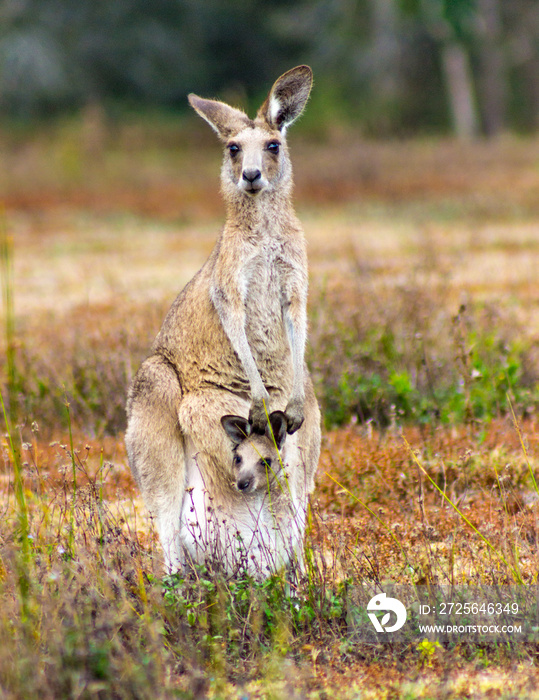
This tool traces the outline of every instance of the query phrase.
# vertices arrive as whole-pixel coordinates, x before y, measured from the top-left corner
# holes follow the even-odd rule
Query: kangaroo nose
[[[252,481],[252,477],[247,477],[242,479],[237,482],[237,488],[241,491],[247,490],[250,486]]]
[[[251,168],[249,169],[245,169],[242,174],[243,179],[251,183],[255,182],[257,180],[261,178],[261,173],[259,169],[255,168]]]

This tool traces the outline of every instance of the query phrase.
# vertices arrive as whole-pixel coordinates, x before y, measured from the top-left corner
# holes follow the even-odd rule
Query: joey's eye
[[[242,462],[242,457],[237,454],[235,454],[233,460],[233,462],[234,466],[238,467],[240,466]]]
[[[273,154],[279,154],[280,144],[278,141],[273,141],[269,143],[268,142],[267,149],[268,151]]]
[[[233,158],[235,156],[240,152],[240,148],[237,144],[233,143],[232,143],[228,145],[228,149],[230,154]]]
[[[270,469],[271,468],[272,460],[269,458],[267,458],[262,460],[262,464],[266,469]]]

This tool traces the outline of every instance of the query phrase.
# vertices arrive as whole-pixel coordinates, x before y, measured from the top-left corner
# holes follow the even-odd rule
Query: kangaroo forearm
[[[285,323],[292,356],[293,379],[292,390],[285,412],[288,424],[288,431],[290,435],[300,428],[304,421],[304,405],[305,401],[304,378],[304,356],[306,340],[306,320],[303,308],[289,306],[285,313]]]
[[[259,402],[263,400],[268,401],[269,397],[268,393],[264,385],[252,354],[245,332],[244,330],[239,338],[235,338],[235,342],[232,343],[234,349],[238,356],[249,381],[253,402]]]
[[[304,313],[299,312],[295,317],[291,312],[290,306],[285,315],[285,319],[286,329],[292,357],[293,375],[292,398],[304,400],[304,360],[306,341],[306,318]]]
[[[215,293],[212,296],[222,325],[226,335],[239,359],[249,382],[253,399],[257,401],[267,400],[268,395],[261,378],[250,348],[245,329],[245,313],[240,310],[232,310],[223,300],[222,295]]]

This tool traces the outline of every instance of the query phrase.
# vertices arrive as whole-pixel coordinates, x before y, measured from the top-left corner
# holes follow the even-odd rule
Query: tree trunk
[[[530,125],[532,129],[539,131],[539,57],[535,56],[528,61],[525,67],[526,69],[526,81],[530,107]]]
[[[442,48],[442,62],[454,131],[459,138],[466,139],[473,139],[479,134],[479,123],[470,64],[468,55],[463,46],[455,41],[447,41]]]
[[[521,0],[517,6],[519,12],[513,30],[513,35],[511,36],[512,58],[514,65],[518,67],[523,79],[524,87],[524,123],[527,128],[539,130],[539,5],[536,0]]]
[[[382,102],[394,103],[400,94],[400,84],[399,75],[400,71],[399,54],[400,49],[398,36],[399,32],[396,9],[396,3],[392,0],[370,0],[372,16],[372,47],[373,73],[375,77],[377,91]]]
[[[479,33],[480,87],[481,108],[484,132],[489,136],[495,135],[503,130],[506,124],[507,98],[508,87],[507,82],[506,60],[502,48],[502,27],[501,10],[499,0],[478,0],[480,28]]]

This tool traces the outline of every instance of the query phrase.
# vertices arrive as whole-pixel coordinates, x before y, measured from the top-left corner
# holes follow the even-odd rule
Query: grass
[[[488,678],[511,677],[515,662],[521,669],[513,698],[533,681],[536,643],[521,643],[516,649],[494,644],[449,643],[428,656],[423,642],[390,651],[349,640],[347,618],[348,586],[363,583],[503,584],[514,580],[515,569],[524,583],[537,583],[537,501],[530,500],[531,480],[516,432],[502,421],[490,426],[486,439],[470,438],[468,428],[458,428],[449,445],[445,431],[424,441],[414,428],[405,431],[413,451],[406,451],[401,437],[340,430],[328,434],[306,542],[307,569],[292,595],[279,575],[260,584],[247,577],[227,579],[198,566],[189,577],[162,576],[160,551],[153,530],[141,519],[140,508],[122,462],[110,462],[103,452],[90,447],[40,446],[38,440],[21,446],[28,521],[27,554],[20,546],[20,502],[13,498],[13,480],[3,480],[4,517],[1,525],[3,610],[0,627],[4,651],[0,665],[0,684],[6,697],[30,697],[39,691],[42,697],[198,697],[282,696],[294,692],[316,697],[325,689],[342,697],[357,697],[346,679],[363,677],[366,697],[378,697],[375,679],[383,670],[391,697],[402,696],[406,678],[415,680],[410,687],[429,687],[433,697],[459,697],[452,687],[471,687],[480,680],[488,688]],[[414,465],[420,452],[422,472],[428,474],[421,491]],[[4,474],[13,467],[13,454],[4,455]],[[445,691],[439,689],[439,673],[446,674]],[[20,582],[22,560],[29,587]]]
[[[307,567],[292,591],[280,575],[259,584],[246,576],[227,579],[199,566],[188,576],[163,576],[161,551],[128,469],[123,441],[125,391],[176,293],[205,260],[218,230],[217,155],[195,131],[176,147],[170,133],[132,125],[100,126],[98,157],[87,156],[74,123],[19,139],[2,133],[6,160],[2,188],[6,209],[1,260],[4,298],[2,392],[5,408],[0,467],[0,588],[2,592],[0,686],[4,697],[181,697],[504,698],[537,696],[536,643],[417,642],[393,649],[354,641],[348,634],[347,608],[350,586],[394,584],[538,584],[537,403],[539,382],[537,249],[537,163],[531,143],[512,141],[463,147],[449,143],[387,144],[348,143],[337,134],[329,146],[297,139],[298,205],[308,234],[311,275],[309,360],[325,419],[324,442],[305,546]],[[203,154],[193,166],[194,144]]]

